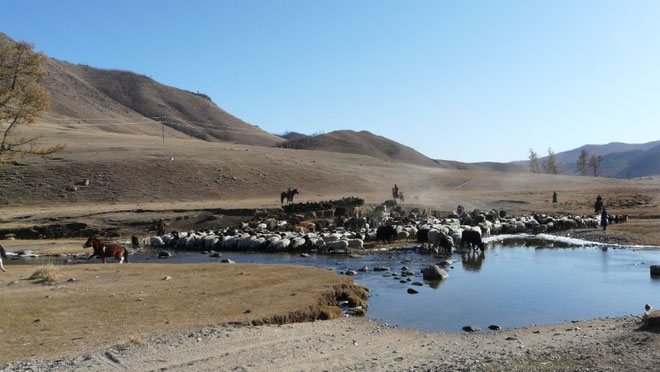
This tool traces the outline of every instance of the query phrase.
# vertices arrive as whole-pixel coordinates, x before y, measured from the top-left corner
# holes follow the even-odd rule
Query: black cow
[[[482,241],[481,236],[478,232],[471,230],[463,230],[461,238],[461,249],[466,243],[469,247],[476,248],[478,247],[481,251],[485,251],[485,245]]]
[[[377,243],[381,241],[391,243],[393,238],[396,238],[397,233],[394,227],[390,225],[379,226],[376,233],[376,237]]]
[[[417,242],[421,244],[423,247],[424,243],[428,243],[428,235],[429,229],[419,229],[417,232]]]

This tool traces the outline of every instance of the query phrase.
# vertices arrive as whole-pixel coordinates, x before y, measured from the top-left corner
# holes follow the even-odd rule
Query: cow
[[[482,242],[481,235],[479,232],[472,230],[463,230],[461,238],[461,249],[466,243],[470,247],[474,249],[478,248],[482,251],[486,250],[485,249],[485,244]]]
[[[389,225],[385,225],[383,226],[379,226],[376,233],[376,239],[377,243],[381,241],[391,243],[393,238],[394,239],[395,239],[397,235],[396,229],[393,226]]]

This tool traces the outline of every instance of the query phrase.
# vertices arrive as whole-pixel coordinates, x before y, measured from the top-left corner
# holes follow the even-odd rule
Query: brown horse
[[[120,245],[112,243],[107,242],[103,242],[95,238],[91,237],[87,241],[83,246],[83,248],[87,248],[92,247],[95,252],[90,256],[89,256],[87,261],[89,261],[92,257],[97,256],[101,258],[103,263],[106,264],[106,257],[110,257],[114,256],[118,260],[120,264],[124,262],[128,263],[128,250],[124,247]]]
[[[299,194],[298,190],[297,189],[293,189],[293,190],[290,189],[286,191],[281,193],[281,204],[283,204],[285,199],[287,199],[287,204],[291,204],[293,201],[294,195]]]

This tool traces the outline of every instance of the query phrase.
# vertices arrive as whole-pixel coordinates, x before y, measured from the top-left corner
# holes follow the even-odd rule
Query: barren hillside
[[[43,120],[68,128],[86,127],[116,133],[161,135],[161,122],[170,128],[168,132],[176,137],[189,136],[209,141],[220,141],[263,146],[273,146],[285,140],[235,117],[221,109],[204,94],[195,93],[164,85],[146,76],[126,71],[97,69],[89,66],[74,64],[52,58],[46,58],[45,65],[48,75],[43,83],[51,94],[51,109],[43,115]],[[13,42],[10,38],[0,32],[0,43]]]
[[[436,162],[411,148],[381,136],[379,136],[367,131],[356,132],[351,130],[338,130],[329,133],[313,136],[296,137],[280,145],[282,147],[291,149],[312,150],[356,154],[372,156],[383,160],[414,164],[426,166],[438,166]]]

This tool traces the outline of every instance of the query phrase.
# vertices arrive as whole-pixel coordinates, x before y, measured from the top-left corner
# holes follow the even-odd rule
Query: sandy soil
[[[446,370],[469,371],[479,370],[528,371],[553,371],[560,370],[583,371],[600,370],[623,371],[656,370],[660,351],[660,334],[638,330],[639,317],[631,316],[626,318],[608,319],[476,334],[421,333],[416,331],[394,328],[366,318],[355,318],[278,326],[243,327],[230,325],[200,328],[181,334],[156,336],[143,340],[141,345],[133,346],[129,343],[114,348],[105,348],[90,354],[85,353],[51,361],[37,360],[25,361],[7,366],[7,370],[26,368],[40,369],[95,370],[192,370],[253,371],[276,370],[286,371],[325,370]]]

